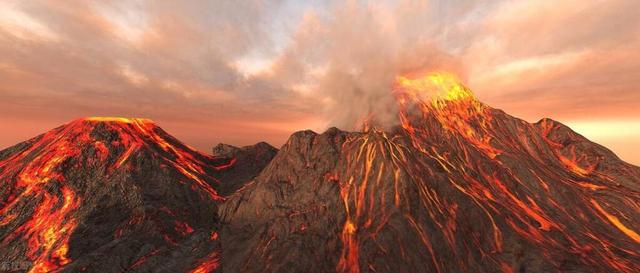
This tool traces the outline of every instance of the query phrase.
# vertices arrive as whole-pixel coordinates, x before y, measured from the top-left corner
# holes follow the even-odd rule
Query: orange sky
[[[264,140],[280,146],[293,131],[310,128],[319,131],[333,125],[349,130],[368,112],[389,113],[389,122],[393,122],[389,89],[395,75],[418,70],[449,70],[459,75],[483,102],[531,122],[548,117],[561,121],[592,140],[608,147],[626,161],[640,166],[640,50],[640,0],[589,1],[566,0],[472,1],[463,4],[450,1],[266,1],[153,1],[82,1],[66,2],[6,0],[0,4],[0,148],[8,147],[78,117],[89,116],[122,116],[150,118],[178,138],[204,151],[219,142],[242,145]]]

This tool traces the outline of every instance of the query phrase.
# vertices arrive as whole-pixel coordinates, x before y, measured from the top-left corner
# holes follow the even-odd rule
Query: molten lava
[[[0,250],[0,261],[15,259],[17,253],[22,253],[31,265],[28,272],[54,272],[83,262],[74,263],[72,252],[77,257],[81,252],[73,249],[74,237],[93,233],[85,227],[94,220],[93,215],[115,220],[100,225],[100,229],[113,225],[110,236],[90,238],[100,241],[141,236],[155,236],[176,242],[196,235],[196,227],[215,223],[203,224],[198,218],[216,216],[216,202],[223,200],[213,187],[220,183],[212,174],[233,166],[233,162],[221,161],[194,151],[167,134],[150,120],[138,119],[91,117],[74,121],[12,148],[0,156]],[[183,194],[185,197],[160,196],[139,191],[157,188]],[[162,254],[161,248],[166,246],[159,247],[131,262],[137,267],[141,266],[149,257]],[[208,246],[202,250],[205,256],[217,256],[218,251]],[[184,211],[192,206],[195,201],[204,215]],[[216,267],[210,258],[203,261],[208,270]],[[106,215],[109,205],[121,207]],[[163,180],[148,177],[151,174],[161,174]],[[148,206],[159,202],[167,202],[159,207]],[[153,230],[143,230],[145,226],[158,226]],[[209,226],[204,233],[208,234],[214,226]],[[186,203],[179,200],[186,197],[191,201]],[[189,261],[185,268],[192,268],[193,264]],[[146,211],[141,218],[138,211]],[[182,211],[180,215],[172,211]]]
[[[472,92],[461,84],[460,80],[455,75],[445,72],[437,72],[424,75],[420,77],[411,78],[403,76],[397,76],[395,87],[397,92],[401,92],[412,97],[412,98],[424,101],[431,101],[434,106],[440,107],[444,107],[447,102],[464,101],[474,101],[476,99]]]

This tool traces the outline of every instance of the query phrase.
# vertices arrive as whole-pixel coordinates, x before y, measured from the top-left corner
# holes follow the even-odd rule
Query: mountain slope
[[[344,208],[340,201],[339,186],[330,176],[329,172],[338,167],[341,147],[347,137],[358,133],[346,133],[333,128],[321,135],[308,131],[302,131],[294,134],[282,148],[271,162],[255,180],[230,197],[220,210],[221,217],[228,217],[229,222],[224,225],[221,237],[224,247],[222,257],[224,261],[221,265],[222,272],[334,272],[339,246],[339,229],[344,221],[340,218],[344,213]]]
[[[256,144],[242,147],[237,147],[221,143],[215,146],[212,151],[214,156],[228,158],[236,163],[220,173],[220,178],[226,182],[217,188],[222,195],[227,195],[232,193],[257,176],[273,158],[279,150],[265,142],[260,142]]]
[[[295,133],[258,177],[227,200],[219,211],[224,222],[221,239],[223,249],[221,267],[224,272],[592,272],[640,272],[640,168],[624,163],[608,150],[587,140],[560,123],[547,119],[532,125],[479,102],[470,91],[448,74],[434,74],[414,79],[400,78],[395,89],[400,111],[400,125],[385,132],[374,127],[363,133],[349,133],[332,129],[320,135],[307,131]]]
[[[0,153],[0,258],[7,270],[38,272],[170,272],[195,270],[200,273],[218,266],[219,248],[216,238],[219,220],[216,212],[218,203],[224,199],[214,190],[220,183],[215,176],[230,164],[229,160],[212,158],[199,153],[182,144],[148,120],[115,118],[88,118],[74,121]]]

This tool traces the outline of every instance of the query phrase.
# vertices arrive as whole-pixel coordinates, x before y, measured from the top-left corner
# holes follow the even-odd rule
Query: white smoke
[[[419,71],[447,70],[463,77],[464,73],[460,62],[450,55],[438,49],[435,42],[438,38],[424,13],[430,9],[426,3],[404,3],[393,7],[349,1],[345,4],[334,5],[330,16],[324,16],[313,13],[307,14],[295,37],[295,41],[280,62],[289,66],[282,66],[278,72],[289,75],[294,74],[305,80],[304,84],[310,86],[310,95],[320,104],[328,125],[350,130],[357,129],[361,126],[362,121],[371,115],[371,122],[378,126],[386,127],[397,123],[397,114],[396,103],[391,90],[396,76]]]

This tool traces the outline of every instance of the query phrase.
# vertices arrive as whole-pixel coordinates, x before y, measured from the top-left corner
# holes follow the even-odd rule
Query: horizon
[[[5,149],[77,118],[92,116],[147,117],[181,141],[208,154],[218,142],[242,147],[264,141],[278,148],[296,131],[309,129],[320,133],[331,126],[352,132],[366,115],[377,112],[384,123],[393,124],[395,109],[390,94],[395,77],[422,71],[444,70],[458,75],[483,103],[531,123],[544,118],[557,120],[592,141],[605,146],[626,162],[640,166],[640,52],[640,18],[634,14],[640,7],[640,1],[599,1],[484,1],[480,3],[453,3],[446,1],[384,1],[373,3],[358,1],[301,2],[297,1],[250,1],[245,3],[192,1],[177,3],[156,3],[149,1],[82,2],[76,4],[10,0],[0,4],[0,117],[0,149]]]
[[[4,147],[0,146],[0,150],[6,149],[52,130],[60,126],[63,126],[78,120],[93,120],[116,121],[128,120],[132,119],[137,120],[143,120],[146,122],[150,122],[161,128],[171,135],[176,137],[178,141],[180,141],[199,152],[209,155],[213,154],[212,152],[215,146],[219,144],[224,144],[238,147],[251,146],[263,142],[268,144],[275,148],[280,149],[293,134],[302,131],[310,130],[318,134],[321,134],[331,128],[337,128],[340,130],[348,132],[359,131],[357,130],[346,130],[333,126],[324,129],[319,131],[308,129],[302,129],[292,132],[289,137],[280,143],[274,143],[264,140],[259,140],[255,142],[246,144],[239,144],[220,142],[202,147],[195,146],[182,140],[169,130],[167,130],[160,124],[159,124],[154,120],[142,117],[106,116],[91,116],[89,117],[79,117],[60,124],[17,143]],[[585,137],[591,141],[597,143],[588,137],[583,135]],[[626,162],[635,165],[640,165],[633,162]],[[543,118],[538,121],[540,121],[549,118]],[[605,148],[611,150],[611,149],[605,146]],[[401,125],[393,125],[397,127]],[[581,133],[576,131],[579,135]],[[626,159],[620,158],[624,161]],[[529,122],[527,123],[534,124]]]

